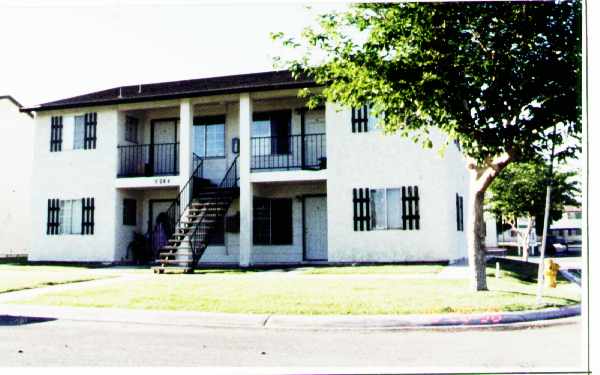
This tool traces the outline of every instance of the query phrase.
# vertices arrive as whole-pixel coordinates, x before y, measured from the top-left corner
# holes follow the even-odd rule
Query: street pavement
[[[431,330],[393,331],[321,331],[235,328],[204,328],[196,326],[105,322],[61,319],[45,322],[0,327],[0,366],[182,366],[251,366],[297,368],[295,367],[322,369],[327,366],[344,367],[372,367],[379,366],[430,372],[459,370],[480,371],[584,371],[582,360],[582,332],[579,318],[571,318],[571,323],[547,327],[516,330],[439,331]]]

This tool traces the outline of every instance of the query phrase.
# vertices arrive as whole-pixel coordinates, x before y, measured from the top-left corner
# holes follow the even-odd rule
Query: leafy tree
[[[368,104],[386,132],[399,132],[426,147],[434,147],[428,134],[436,128],[449,136],[444,144],[435,146],[441,151],[454,139],[461,144],[471,178],[468,242],[472,290],[486,290],[485,255],[482,247],[483,203],[485,192],[494,179],[510,162],[534,160],[547,150],[549,144],[562,145],[567,137],[579,136],[581,129],[581,4],[577,1],[563,1],[558,3],[543,2],[425,3],[381,3],[355,4],[343,11],[335,11],[319,16],[318,26],[306,28],[299,39],[274,32],[273,37],[299,56],[277,59],[276,65],[288,68],[297,76],[307,75],[323,86],[322,90],[302,90],[300,95],[309,98],[309,107],[327,100],[354,107]],[[575,147],[565,147],[555,156],[562,158],[572,155]],[[558,125],[562,131],[552,132],[553,125]]]
[[[509,224],[513,230],[517,231],[519,239],[524,250],[523,255],[524,260],[528,261],[528,254],[527,249],[534,222],[543,221],[545,207],[546,187],[548,183],[548,168],[545,164],[538,162],[528,162],[526,163],[514,163],[507,166],[493,181],[486,196],[486,208],[498,218]],[[580,192],[577,181],[573,179],[577,174],[576,172],[555,172],[551,178],[553,192],[550,209],[550,222],[560,219],[565,205],[579,205],[576,197]],[[517,224],[517,218],[526,218],[527,224],[525,231],[518,231]]]

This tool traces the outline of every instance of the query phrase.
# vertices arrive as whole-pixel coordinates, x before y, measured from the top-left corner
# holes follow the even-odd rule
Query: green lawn
[[[536,285],[525,278],[515,277],[511,271],[504,271],[503,278],[488,277],[489,292],[469,293],[467,280],[436,279],[433,273],[430,278],[402,278],[376,277],[362,278],[334,277],[325,279],[308,274],[234,272],[222,273],[215,271],[191,275],[151,275],[146,279],[113,284],[83,291],[75,291],[45,294],[21,303],[53,305],[103,307],[242,313],[307,314],[391,314],[502,311],[514,311],[544,307],[555,307],[576,304],[580,299],[579,292],[562,282],[557,289],[547,290],[543,306],[537,306],[535,300]],[[380,273],[388,275],[397,267],[396,273],[407,275],[433,271],[422,266],[389,266]],[[493,268],[487,271],[493,276]]]
[[[401,274],[405,275],[410,274],[434,274],[439,272],[445,267],[441,265],[411,265],[407,266],[389,265],[380,265],[364,266],[359,265],[355,266],[341,266],[306,268],[299,269],[305,274],[330,274],[334,275],[339,274]]]
[[[45,266],[14,264],[0,264],[0,293],[36,288],[45,286],[70,283],[93,280],[103,278],[114,276],[113,274],[102,274],[96,273],[85,267],[63,266]]]

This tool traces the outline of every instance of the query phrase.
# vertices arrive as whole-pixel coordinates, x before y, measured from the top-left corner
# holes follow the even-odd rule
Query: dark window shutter
[[[97,130],[96,132],[97,118],[97,113],[93,112],[91,113],[86,113],[84,117],[84,149],[96,149],[96,138]]]
[[[352,108],[352,132],[354,133],[358,132],[359,133],[368,131],[368,115],[369,109],[367,105],[362,106],[364,107],[358,108]]]
[[[456,194],[456,208],[457,230],[460,231],[464,231],[464,214],[463,201],[463,197],[458,194]]]
[[[416,230],[420,230],[419,196],[418,187],[416,186],[407,186],[409,187],[402,186],[402,213],[403,229]]]
[[[291,245],[293,242],[293,232],[292,209],[292,200],[288,198],[283,199],[275,199],[271,200],[271,244],[276,245]]]
[[[51,123],[50,146],[50,152],[57,152],[62,150],[62,127],[63,129],[62,120],[62,116],[52,116],[51,119]]]
[[[47,235],[54,235],[58,234],[59,226],[59,219],[60,203],[59,199],[48,199],[47,223]]]
[[[123,199],[123,225],[128,225],[135,226],[137,223],[137,201],[134,199]]]
[[[354,231],[371,231],[370,203],[370,188],[353,188],[353,217]]]
[[[94,198],[82,198],[82,235],[94,235],[94,223],[95,203]]]

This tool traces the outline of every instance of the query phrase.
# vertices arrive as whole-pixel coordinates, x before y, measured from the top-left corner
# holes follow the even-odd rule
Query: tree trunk
[[[486,273],[486,266],[484,242],[482,227],[484,225],[483,216],[483,207],[485,191],[478,191],[474,189],[471,192],[471,198],[469,202],[470,206],[470,211],[467,230],[469,262],[469,270],[470,274],[471,290],[476,291],[483,291],[487,290]]]
[[[486,272],[486,266],[483,225],[485,225],[483,218],[485,192],[494,179],[508,164],[512,159],[512,155],[505,153],[500,155],[493,160],[487,160],[482,167],[473,158],[467,162],[467,166],[470,176],[470,184],[469,215],[467,229],[467,239],[469,262],[469,271],[470,287],[472,291],[487,291]]]

